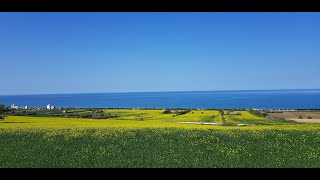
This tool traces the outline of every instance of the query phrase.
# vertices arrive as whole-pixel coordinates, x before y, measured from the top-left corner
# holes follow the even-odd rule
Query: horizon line
[[[0,94],[0,96],[15,96],[32,95],[56,95],[75,94],[108,94],[127,93],[161,93],[180,92],[221,92],[240,91],[292,91],[311,90],[320,90],[320,89],[262,89],[250,90],[246,89],[248,90],[189,90],[171,91],[139,91],[119,92],[98,92],[76,93],[69,93],[71,92],[65,93],[47,93],[29,94]]]

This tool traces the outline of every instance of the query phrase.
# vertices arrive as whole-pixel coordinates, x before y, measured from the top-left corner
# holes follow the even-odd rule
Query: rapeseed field
[[[218,111],[209,110],[199,111],[192,111],[186,114],[174,117],[170,114],[162,114],[160,110],[104,110],[109,113],[118,114],[119,117],[108,119],[62,118],[40,117],[9,116],[4,121],[0,121],[0,167],[193,167],[197,168],[210,167],[320,167],[320,125],[295,123],[288,121],[269,120],[252,115],[245,111],[241,111],[241,115],[224,115],[226,121],[236,123],[253,123],[257,125],[244,127],[183,124],[177,123],[189,121],[216,122],[221,118]],[[143,120],[135,120],[136,117],[143,117]]]

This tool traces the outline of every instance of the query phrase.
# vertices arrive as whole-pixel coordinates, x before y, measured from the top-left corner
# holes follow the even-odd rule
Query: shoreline
[[[53,109],[48,109],[44,107],[34,107],[28,106],[28,108],[26,109],[22,107],[16,108],[10,108],[8,109],[24,110],[22,109],[29,110],[52,110],[71,109],[109,109],[132,110],[163,110],[168,109],[187,110],[229,110],[240,111],[242,110],[247,111],[251,109],[253,110],[260,111],[270,111],[269,113],[285,112],[304,111],[320,111],[320,108],[278,108],[266,109],[246,108],[188,108],[176,107],[156,108],[136,108],[118,107],[120,108],[114,107],[57,107]]]

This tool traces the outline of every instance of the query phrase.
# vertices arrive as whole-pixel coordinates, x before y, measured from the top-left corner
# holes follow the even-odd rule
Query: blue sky
[[[320,89],[320,13],[0,13],[0,73],[1,79],[0,94],[37,94],[62,93],[119,92],[172,91],[212,90],[246,90],[269,89]]]

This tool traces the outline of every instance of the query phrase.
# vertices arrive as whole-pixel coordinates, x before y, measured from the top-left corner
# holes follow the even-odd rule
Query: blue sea
[[[0,104],[4,104],[8,106],[15,104],[19,106],[40,107],[45,107],[49,104],[59,107],[92,108],[247,108],[270,109],[289,109],[320,108],[320,90],[247,90],[249,91],[242,90],[240,91],[200,91],[178,92],[146,92],[124,93],[100,93],[78,94],[59,94],[37,95],[0,95]]]

